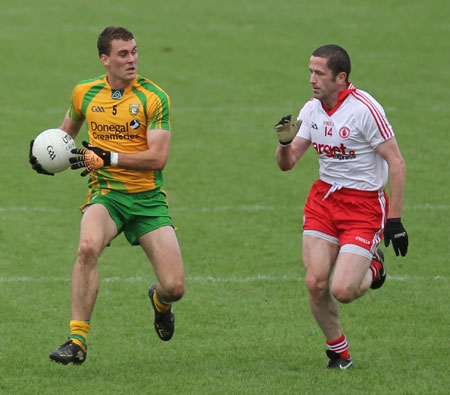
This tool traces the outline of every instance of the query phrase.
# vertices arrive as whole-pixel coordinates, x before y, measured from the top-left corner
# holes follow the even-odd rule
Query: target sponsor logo
[[[313,141],[313,146],[319,155],[325,154],[327,157],[341,160],[345,160],[352,159],[356,158],[356,154],[355,151],[347,151],[347,147],[342,143],[338,146],[334,146],[326,144],[318,144]]]
[[[333,146],[326,144],[318,144],[314,142],[313,141],[313,146],[319,155],[324,154],[325,154],[329,157],[331,157],[336,154],[341,154],[345,155],[346,153],[346,149],[347,147],[342,143],[338,146]]]

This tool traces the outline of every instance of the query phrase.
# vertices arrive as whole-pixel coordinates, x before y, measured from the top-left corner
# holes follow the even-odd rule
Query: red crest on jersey
[[[351,133],[349,128],[344,126],[339,129],[339,134],[340,138],[344,139],[344,140],[349,138]]]

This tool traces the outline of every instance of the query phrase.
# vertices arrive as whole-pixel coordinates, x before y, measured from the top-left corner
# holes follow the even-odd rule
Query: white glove
[[[294,138],[297,134],[302,122],[301,120],[297,120],[293,125],[291,121],[293,115],[288,115],[284,117],[275,125],[274,130],[276,134],[280,144],[283,146],[288,146],[292,142]]]

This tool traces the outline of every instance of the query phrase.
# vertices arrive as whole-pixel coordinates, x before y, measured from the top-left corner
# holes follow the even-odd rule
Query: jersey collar
[[[107,74],[105,74],[104,77],[106,83],[108,88],[114,91],[120,90],[118,91],[126,92],[130,90],[137,82],[139,76],[137,74],[136,76],[132,82],[124,89],[113,89],[110,84],[108,78]]]
[[[330,110],[327,109],[322,102],[322,107],[326,113],[330,116],[333,115],[342,104],[349,94],[350,94],[356,90],[355,86],[350,82],[349,82],[346,90],[342,91],[338,93],[338,102],[336,106]]]

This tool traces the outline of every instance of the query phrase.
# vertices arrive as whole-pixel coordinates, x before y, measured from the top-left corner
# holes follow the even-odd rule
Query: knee
[[[185,292],[185,284],[184,279],[179,279],[181,280],[175,280],[171,282],[164,287],[164,290],[167,296],[167,299],[171,301],[169,302],[174,302],[180,300],[183,296]]]
[[[351,302],[357,297],[356,292],[356,290],[351,287],[347,286],[340,285],[336,286],[332,285],[331,289],[331,293],[335,299],[341,303],[346,304]]]
[[[329,291],[328,279],[321,279],[313,275],[306,275],[306,283],[310,297],[314,301],[320,301]]]
[[[78,260],[80,264],[92,264],[96,263],[102,250],[91,241],[87,239],[80,240],[78,251]]]

